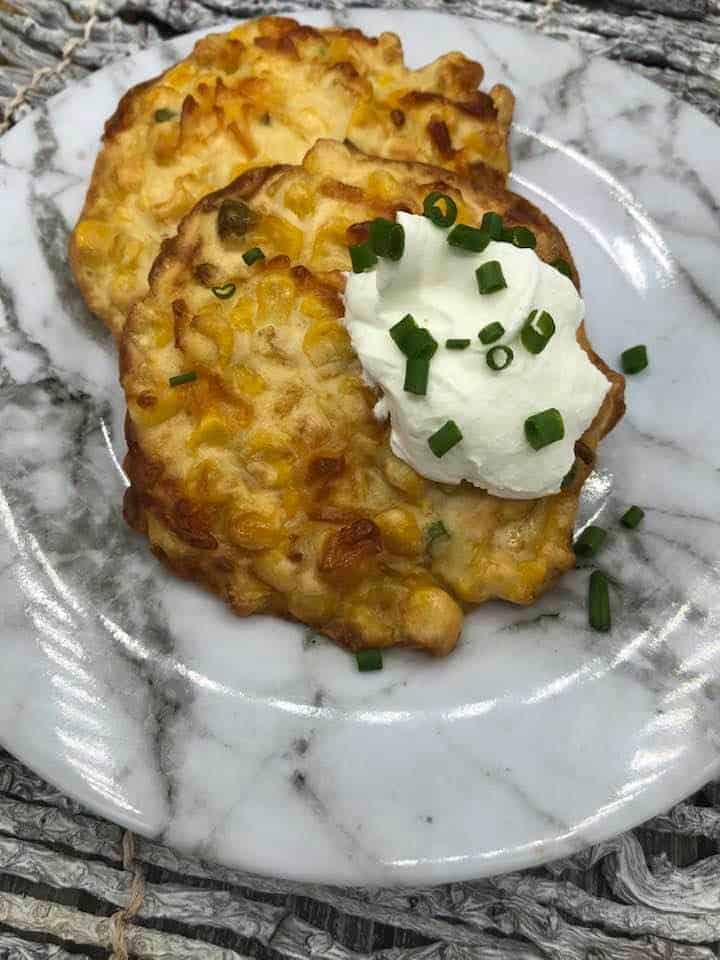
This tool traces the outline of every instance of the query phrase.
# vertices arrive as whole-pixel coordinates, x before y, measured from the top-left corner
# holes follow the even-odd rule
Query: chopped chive
[[[464,350],[470,346],[471,340],[469,339],[447,339],[445,342],[445,348],[453,350]]]
[[[543,351],[556,330],[553,317],[546,311],[533,310],[528,317],[521,331],[521,340],[525,348],[531,353],[537,355]]]
[[[166,122],[174,118],[176,115],[175,111],[168,108],[160,108],[155,111],[154,115],[154,119],[156,123]]]
[[[500,240],[503,232],[503,219],[501,215],[494,212],[488,212],[483,215],[481,226],[481,230],[490,236],[494,240]]]
[[[374,267],[377,263],[377,257],[369,242],[365,242],[349,247],[352,269],[354,273],[361,273],[366,272]]]
[[[501,345],[496,345],[489,350],[486,355],[486,361],[488,366],[494,371],[501,371],[510,366],[514,358],[513,350],[509,346]]]
[[[427,392],[431,355],[427,353],[407,357],[404,391],[420,396],[425,396]]]
[[[626,511],[620,519],[622,525],[629,529],[636,529],[644,517],[644,511],[636,505],[633,505]]]
[[[589,584],[589,624],[594,630],[605,632],[610,631],[611,621],[608,580],[604,573],[596,570],[591,574]]]
[[[242,258],[247,266],[251,266],[255,263],[264,259],[266,259],[264,253],[260,247],[256,246],[246,251],[242,256]]]
[[[568,262],[561,258],[557,258],[549,264],[562,274],[571,280],[571,268]]]
[[[443,538],[450,538],[450,533],[441,519],[429,524],[426,528],[426,540],[429,547],[436,539]]]
[[[476,271],[476,276],[478,288],[480,294],[491,294],[507,287],[500,262],[496,260],[484,262]]]
[[[539,412],[527,418],[524,425],[526,438],[530,444],[535,450],[539,450],[548,445],[564,438],[564,423],[560,412],[555,408],[550,408],[544,411]]]
[[[438,347],[438,343],[426,328],[416,327],[405,336],[401,350],[409,357],[414,357],[422,355],[427,355],[429,359],[434,355]]]
[[[574,551],[576,556],[586,559],[595,555],[603,545],[607,535],[606,530],[599,526],[589,525],[581,534],[574,543]]]
[[[417,325],[412,315],[408,313],[389,330],[390,335],[402,352],[406,353],[405,345],[411,332],[417,329]]]
[[[479,228],[475,228],[464,224],[456,224],[448,235],[447,240],[449,245],[468,251],[475,252],[483,252],[491,240],[491,236]]]
[[[485,345],[493,343],[501,337],[505,333],[505,329],[502,324],[496,321],[487,325],[480,330],[478,335],[481,342]]]
[[[457,216],[457,206],[451,197],[438,191],[434,191],[427,195],[423,204],[423,213],[433,223],[439,227],[446,228],[453,225]],[[444,213],[443,208],[440,204],[444,204]]]
[[[510,241],[515,246],[519,248],[526,248],[535,249],[537,242],[535,235],[531,230],[523,226],[515,226],[510,231]]]
[[[638,345],[624,351],[621,355],[621,361],[623,372],[630,375],[638,373],[647,368],[648,364],[646,345]]]
[[[229,299],[235,293],[236,285],[230,282],[221,286],[217,286],[210,288],[213,294],[220,299]]]
[[[452,420],[448,420],[445,424],[428,439],[428,443],[434,455],[438,458],[442,457],[462,440],[462,434],[456,423]]]
[[[168,382],[171,387],[174,387],[195,381],[197,378],[197,373],[194,371],[189,371],[184,373],[170,377]]]
[[[356,652],[356,659],[359,672],[379,671],[383,669],[383,660],[381,650],[377,649],[367,649]]]
[[[405,234],[403,226],[397,222],[377,217],[370,225],[369,232],[370,245],[377,256],[397,261],[401,258],[404,251],[405,241]]]

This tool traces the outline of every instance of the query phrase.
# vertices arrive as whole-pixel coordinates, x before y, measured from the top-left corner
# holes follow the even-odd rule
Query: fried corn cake
[[[455,645],[466,607],[495,597],[527,605],[574,562],[571,540],[580,488],[592,466],[597,445],[623,412],[623,380],[594,355],[581,327],[578,340],[612,384],[593,423],[577,446],[572,480],[561,494],[534,500],[501,500],[467,484],[451,486],[429,482],[390,452],[388,426],[372,416],[377,394],[366,385],[343,322],[344,271],[351,269],[347,245],[362,240],[373,217],[393,218],[398,210],[421,212],[425,195],[439,189],[457,202],[459,222],[478,224],[489,209],[503,214],[507,226],[525,225],[537,235],[537,254],[548,263],[559,257],[573,264],[564,239],[548,218],[524,199],[488,182],[485,188],[439,168],[370,158],[338,143],[319,142],[299,166],[258,168],[201,201],[183,221],[177,236],[165,242],[150,275],[150,293],[132,309],[121,342],[121,377],[128,403],[126,469],[131,482],[125,501],[126,521],[149,538],[154,553],[179,575],[203,582],[244,615],[265,611],[303,621],[351,649],[403,644],[446,655]],[[427,532],[440,519],[451,536],[432,541]]]
[[[358,30],[304,28],[291,19],[266,17],[200,40],[190,56],[155,79],[131,89],[107,124],[84,207],[70,241],[70,263],[88,306],[119,335],[130,307],[147,289],[147,276],[162,239],[173,234],[181,217],[201,198],[250,168],[278,162],[298,163],[316,139],[347,139],[365,152],[400,159],[429,161],[469,175],[479,166],[488,165],[503,183],[509,166],[507,140],[514,100],[508,88],[498,85],[487,94],[477,90],[483,78],[482,66],[454,52],[419,70],[406,68],[399,39],[389,32],[370,39]]]

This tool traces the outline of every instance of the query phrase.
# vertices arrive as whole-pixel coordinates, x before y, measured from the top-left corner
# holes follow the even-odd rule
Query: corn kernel
[[[314,366],[319,366],[336,361],[348,362],[354,357],[350,338],[345,328],[335,321],[316,322],[308,329],[303,340],[303,350]]]
[[[244,365],[240,365],[232,369],[228,375],[231,379],[233,387],[241,394],[247,396],[256,396],[263,392],[267,389],[267,383],[263,377],[256,371]]]
[[[317,232],[315,241],[313,245],[313,258],[316,264],[327,257],[336,260],[339,256],[341,261],[321,265],[325,268],[334,268],[345,267],[347,255],[347,239],[346,232],[352,221],[348,219],[333,218],[325,223]]]
[[[98,262],[108,254],[115,239],[115,227],[108,223],[94,219],[86,219],[79,222],[74,233],[75,243],[91,261]]]
[[[384,474],[389,483],[415,501],[419,500],[423,495],[425,487],[425,481],[411,467],[393,455],[389,454],[384,465]]]
[[[201,445],[205,444],[213,446],[225,446],[229,444],[231,436],[227,423],[215,414],[206,414],[188,437],[187,443],[188,449],[195,450]]]
[[[368,176],[368,191],[372,195],[388,201],[398,197],[399,182],[391,175],[385,171],[375,171]]]
[[[228,361],[232,355],[234,344],[234,328],[229,324],[222,305],[215,303],[210,303],[201,309],[192,319],[192,328],[196,330],[211,340],[217,348],[219,358],[224,362]]]
[[[392,508],[375,517],[375,521],[381,532],[384,545],[391,551],[406,556],[418,555],[424,548],[424,540],[419,526],[415,516],[411,511],[404,508]]]
[[[329,320],[333,318],[335,314],[330,309],[327,301],[313,295],[309,295],[302,299],[299,306],[300,311],[305,315],[315,320]]]
[[[249,551],[256,551],[268,549],[277,545],[281,540],[283,535],[279,525],[279,515],[275,517],[269,513],[262,513],[255,511],[241,511],[234,513],[229,523],[228,534],[234,544]]]
[[[197,69],[191,62],[182,62],[170,69],[163,77],[163,83],[169,85],[174,89],[180,91],[184,90],[188,85],[192,84],[199,79]]]
[[[303,245],[303,232],[284,219],[273,215],[267,215],[262,218],[257,231],[258,235],[267,239],[266,245],[273,254],[285,254],[292,260],[297,260],[301,253]],[[259,246],[264,246],[261,241]]]
[[[176,415],[183,408],[184,400],[177,390],[167,390],[155,396],[152,404],[138,403],[138,397],[130,398],[128,404],[132,420],[143,427],[151,427],[159,425]],[[140,395],[144,400],[149,394],[141,391]]]
[[[290,591],[288,598],[288,611],[299,620],[305,623],[315,623],[320,624],[327,623],[335,612],[338,603],[331,593],[312,593],[301,590]]]
[[[285,275],[269,274],[258,285],[257,297],[258,301],[258,323],[283,322],[289,317],[294,301],[296,293],[295,285],[291,279]]]
[[[297,587],[298,573],[296,565],[278,549],[271,549],[261,554],[255,559],[253,566],[255,573],[266,583],[283,593],[289,593]]]
[[[377,123],[378,115],[378,111],[372,107],[369,101],[362,101],[356,105],[351,115],[350,124],[351,129],[355,127],[363,127],[373,125]]]
[[[463,614],[461,608],[449,594],[437,587],[423,587],[412,592],[405,606],[404,627],[407,635],[411,642],[427,649],[438,656],[449,653],[454,647],[461,629]]]
[[[211,459],[204,459],[192,465],[185,479],[185,487],[188,494],[195,499],[202,499],[208,501],[215,501],[224,499],[223,495],[217,496],[222,485],[223,477],[217,462]]]
[[[232,309],[229,315],[229,322],[238,329],[250,331],[254,330],[254,322],[256,306],[252,298],[248,297],[239,299]]]
[[[289,187],[286,192],[284,197],[284,201],[287,207],[295,213],[301,219],[306,217],[313,213],[316,205],[314,197],[311,191],[302,182],[297,182]]]

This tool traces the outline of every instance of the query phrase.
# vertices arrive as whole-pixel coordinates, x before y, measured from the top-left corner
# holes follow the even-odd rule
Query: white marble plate
[[[66,266],[66,237],[81,204],[102,124],[122,92],[191,49],[192,36],[117,63],[58,96],[0,141],[0,482],[2,486],[0,738],[9,749],[88,807],[143,834],[231,865],[289,877],[346,883],[415,883],[475,877],[555,858],[642,821],[698,787],[720,769],[720,647],[717,640],[720,609],[720,310],[720,130],[656,86],[602,59],[587,59],[571,46],[509,27],[415,12],[354,12],[361,29],[399,31],[414,66],[455,47],[485,63],[489,81],[506,80],[517,93],[513,186],[548,211],[567,234],[583,276],[592,340],[612,362],[628,344],[649,343],[650,371],[628,382],[629,414],[603,447],[601,467],[587,485],[580,519],[596,518],[612,531],[601,563],[613,578],[613,633],[590,633],[586,624],[587,569],[573,572],[532,610],[491,604],[471,615],[457,653],[441,663],[409,652],[389,653],[383,673],[360,675],[351,658],[329,643],[305,645],[303,629],[269,619],[238,620],[212,597],[169,576],[121,521],[122,402],[111,340],[83,307]],[[615,520],[630,502],[646,507],[642,529],[626,533]]]

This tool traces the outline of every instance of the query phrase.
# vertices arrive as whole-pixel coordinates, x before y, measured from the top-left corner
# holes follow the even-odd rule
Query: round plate
[[[412,66],[456,48],[486,64],[488,82],[506,81],[518,96],[512,186],[545,209],[567,235],[583,277],[591,340],[611,363],[630,344],[648,343],[650,369],[628,381],[628,415],[602,447],[600,467],[585,487],[580,521],[597,520],[611,531],[600,561],[612,578],[613,630],[605,635],[587,629],[588,569],[574,571],[530,610],[490,603],[470,615],[458,651],[442,662],[402,650],[386,655],[384,672],[360,675],[351,656],[292,625],[267,618],[237,619],[217,599],[167,574],[121,520],[122,403],[114,344],[84,308],[67,269],[66,242],[86,188],[103,121],[127,86],[153,75],[192,48],[193,35],[116,63],[56,97],[0,141],[0,208],[6,241],[0,246],[1,350],[0,452],[2,496],[0,734],[5,745],[50,780],[100,814],[182,849],[254,871],[338,883],[415,883],[476,877],[555,858],[636,824],[697,788],[720,767],[720,644],[720,482],[720,378],[719,129],[645,79],[565,44],[505,26],[421,13],[356,11],[350,21],[372,35],[391,28],[401,35]],[[633,502],[646,508],[645,522],[636,532],[624,531],[616,519]],[[325,25],[326,16],[309,12],[303,20]]]

